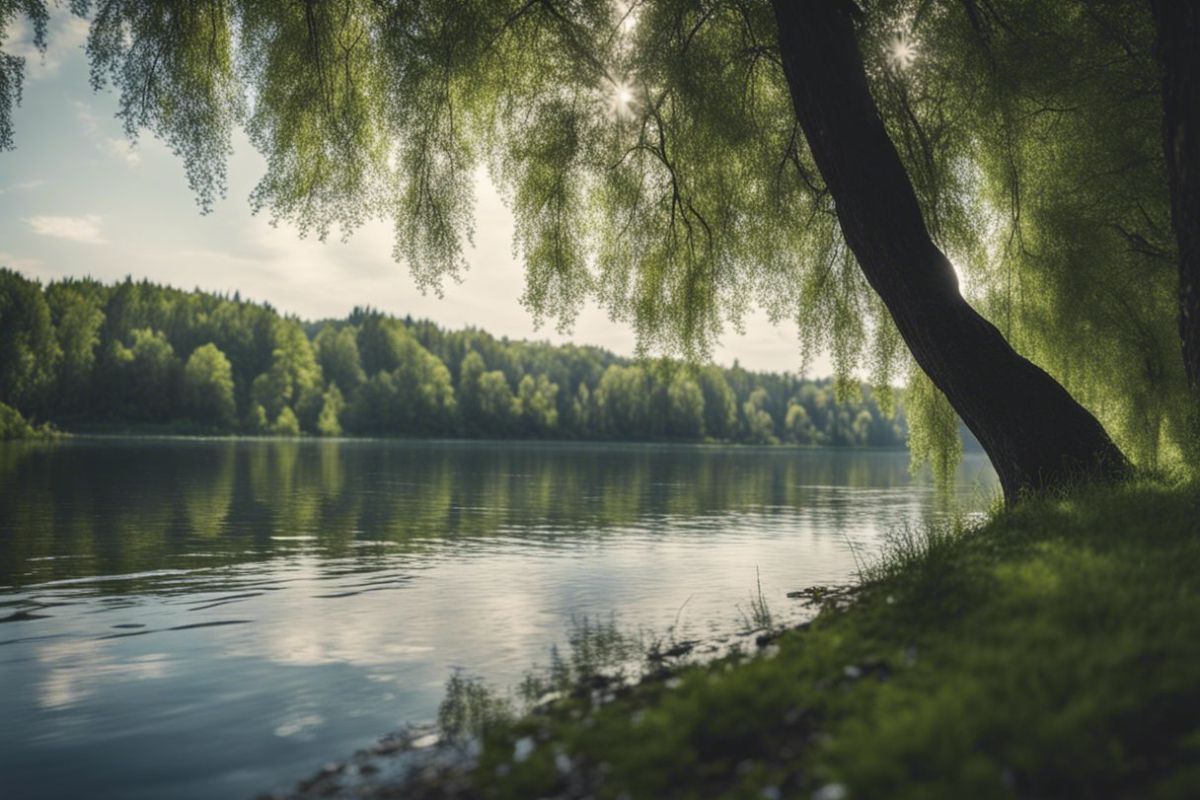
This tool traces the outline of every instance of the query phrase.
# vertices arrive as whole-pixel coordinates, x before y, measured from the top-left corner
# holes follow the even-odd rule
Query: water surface
[[[7,798],[239,798],[282,786],[406,723],[433,719],[446,679],[458,667],[500,686],[513,685],[582,614],[662,630],[675,622],[697,636],[734,630],[758,570],[768,601],[783,610],[787,590],[848,579],[889,528],[988,504],[995,493],[995,476],[980,456],[967,457],[952,498],[907,475],[907,453],[687,446],[331,441],[72,440],[54,443],[0,444],[0,796]]]

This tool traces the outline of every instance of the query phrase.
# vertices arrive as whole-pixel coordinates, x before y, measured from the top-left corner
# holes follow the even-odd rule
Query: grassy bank
[[[975,527],[896,535],[883,562],[866,570],[854,603],[830,603],[809,627],[785,633],[761,655],[685,668],[667,680],[648,680],[605,703],[595,703],[596,691],[580,691],[519,719],[490,724],[474,768],[437,768],[395,790],[395,796],[582,797],[811,797],[816,798],[1195,797],[1200,789],[1200,538],[1196,489],[1145,483],[1029,504]]]

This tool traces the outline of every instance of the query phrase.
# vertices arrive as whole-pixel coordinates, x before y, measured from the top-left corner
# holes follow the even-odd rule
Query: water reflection
[[[458,665],[503,686],[562,638],[573,614],[616,615],[629,624],[664,629],[685,606],[683,623],[703,632],[736,623],[735,604],[744,600],[758,568],[772,602],[801,585],[844,579],[855,567],[850,548],[870,552],[886,528],[959,506],[984,507],[994,492],[994,477],[983,461],[968,461],[954,498],[909,479],[904,453],[858,453],[692,447],[363,442],[78,440],[0,446],[0,698],[0,774],[6,775],[5,797],[70,797],[85,786],[91,797],[241,797],[301,774],[407,721],[432,719],[447,675]]]
[[[421,551],[434,540],[441,545],[518,533],[526,544],[559,547],[568,539],[598,539],[629,526],[651,529],[674,518],[706,517],[739,511],[778,512],[838,531],[861,516],[864,502],[887,521],[945,506],[947,499],[924,487],[914,496],[902,453],[860,453],[682,447],[522,446],[427,443],[403,445],[355,442],[242,441],[88,442],[51,445],[21,444],[0,446],[0,585],[18,586],[84,577],[124,576],[169,565],[181,569],[247,562],[294,550],[298,543],[311,543],[328,555],[363,554],[364,545]],[[980,460],[967,463],[957,494],[977,505],[993,491],[990,470]],[[170,584],[151,575],[94,584],[98,590],[170,589]]]

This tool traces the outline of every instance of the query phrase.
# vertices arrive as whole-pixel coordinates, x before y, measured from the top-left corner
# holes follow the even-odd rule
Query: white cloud
[[[129,166],[138,166],[141,162],[141,155],[135,148],[133,143],[122,137],[107,136],[103,131],[101,121],[87,103],[76,100],[71,102],[72,107],[85,135],[96,140],[96,147],[98,151],[107,156],[122,161]]]
[[[35,179],[20,182],[6,186],[0,186],[0,195],[12,192],[30,190],[45,185],[46,181],[41,179]]]
[[[97,145],[100,150],[110,156],[123,161],[130,166],[138,166],[141,162],[141,156],[132,143],[122,138],[106,137]]]
[[[84,128],[85,132],[92,133],[97,132],[99,125],[99,119],[92,110],[89,104],[80,100],[72,100],[70,104],[75,110],[76,117]]]
[[[3,43],[3,49],[8,54],[24,58],[26,75],[31,80],[39,80],[57,74],[65,60],[74,52],[79,52],[87,37],[89,29],[89,21],[75,16],[65,9],[57,8],[52,11],[47,36],[47,47],[44,53],[39,51],[33,42],[33,29],[22,15],[16,19]]]
[[[45,215],[25,218],[26,222],[35,234],[90,244],[101,244],[105,242],[100,229],[102,218],[94,213],[79,217]]]

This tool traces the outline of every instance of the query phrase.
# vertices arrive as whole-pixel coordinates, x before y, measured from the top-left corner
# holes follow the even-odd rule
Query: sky
[[[85,54],[86,22],[60,12],[52,19],[49,47],[44,57],[30,46],[28,27],[19,23],[11,28],[2,50],[27,57],[24,99],[14,116],[16,150],[0,153],[0,264],[42,281],[87,276],[109,282],[129,276],[184,288],[241,293],[242,298],[268,302],[281,311],[308,319],[346,316],[354,307],[368,305],[393,314],[427,318],[449,328],[476,326],[498,336],[598,345],[623,355],[633,355],[635,338],[629,325],[613,321],[594,302],[582,312],[570,333],[559,333],[551,320],[539,329],[519,300],[524,286],[523,268],[512,252],[513,217],[484,175],[477,182],[475,245],[465,254],[470,268],[461,282],[446,281],[441,297],[418,290],[405,265],[393,262],[391,225],[374,222],[355,232],[349,241],[305,239],[290,225],[271,226],[267,213],[252,214],[248,196],[265,170],[265,162],[241,135],[235,138],[227,196],[202,216],[186,181],[182,162],[148,133],[131,146],[115,117],[116,95],[91,91]],[[801,366],[798,338],[791,324],[774,326],[761,311],[746,317],[744,335],[728,330],[714,353],[714,361],[760,370],[798,371]],[[809,367],[809,376],[828,375],[830,362],[821,356]]]

